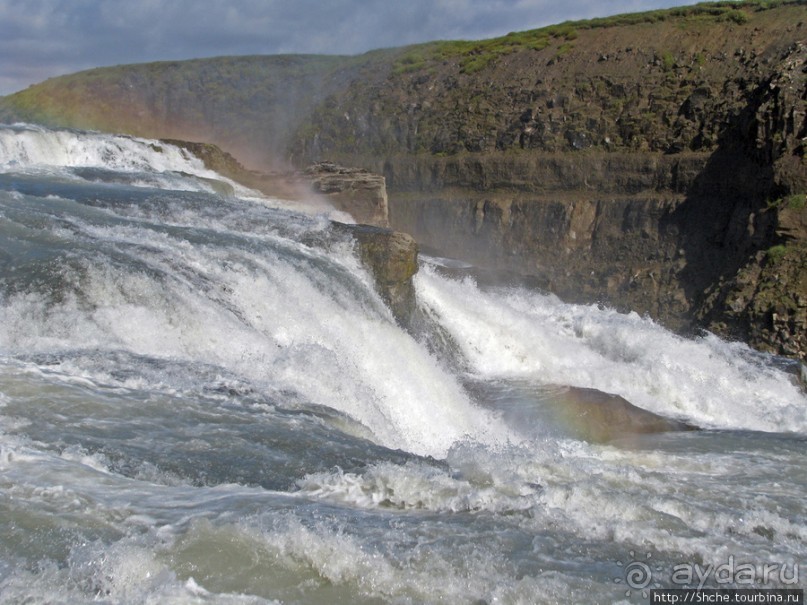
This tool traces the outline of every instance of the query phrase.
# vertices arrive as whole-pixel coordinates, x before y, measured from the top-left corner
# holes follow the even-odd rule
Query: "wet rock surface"
[[[416,305],[414,285],[412,279],[418,269],[418,247],[414,239],[407,234],[369,225],[348,225],[334,222],[334,228],[348,234],[355,240],[360,258],[373,276],[377,290],[397,321],[404,327],[408,326]]]
[[[591,389],[568,387],[557,397],[558,403],[555,412],[556,420],[575,436],[596,443],[603,443],[629,439],[636,436],[668,432],[692,431],[698,428],[685,422],[663,417],[633,405],[622,397]]]

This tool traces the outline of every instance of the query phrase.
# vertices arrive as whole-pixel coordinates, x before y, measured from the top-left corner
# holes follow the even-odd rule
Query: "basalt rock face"
[[[676,329],[706,328],[762,349],[802,359],[807,359],[807,232],[805,143],[807,135],[807,47],[798,41],[766,57],[767,76],[744,82],[743,104],[720,116],[719,126],[706,138],[703,122],[697,132],[683,127],[677,133],[692,137],[686,146],[672,145],[666,153],[629,153],[591,148],[575,153],[541,152],[524,155],[478,154],[449,158],[396,158],[385,165],[391,188],[392,225],[412,233],[427,246],[491,267],[500,267],[540,276],[548,289],[574,302],[600,302],[645,313]],[[699,116],[715,122],[715,106],[703,113],[709,94],[700,86],[682,101],[675,125]]]
[[[769,202],[775,187],[758,164],[743,157],[691,153],[660,156],[588,155],[579,174],[595,186],[590,189],[527,192],[495,187],[485,191],[472,191],[460,186],[445,186],[428,190],[391,193],[391,225],[413,234],[424,247],[445,255],[467,259],[482,267],[518,272],[570,302],[598,302],[650,316],[675,329],[687,331],[703,327],[762,349],[804,360],[807,353],[805,310],[807,303],[807,216],[803,194],[790,194]],[[478,167],[447,166],[442,161],[426,170],[440,180],[452,172],[459,182]],[[598,182],[597,175],[611,172],[622,184]],[[534,173],[546,172],[549,161]],[[632,194],[619,193],[637,187]]]
[[[519,198],[489,195],[470,200],[464,196],[456,198],[415,198],[393,208],[392,220],[396,227],[414,233],[424,247],[446,255],[466,259],[482,267],[515,272],[570,302],[599,302],[657,317],[676,329],[685,327],[684,316],[691,309],[678,275],[687,263],[676,247],[674,233],[662,227],[680,202],[673,197],[636,200],[591,197],[583,200]]]
[[[207,169],[239,181],[243,181],[247,179],[249,173],[237,159],[229,153],[225,152],[216,145],[203,142],[195,142],[176,139],[162,139],[163,142],[184,149],[201,160]]]
[[[304,173],[306,179],[310,179],[314,192],[328,196],[329,201],[338,209],[349,213],[358,223],[385,227],[389,227],[389,221],[387,191],[384,177],[362,169],[342,167],[330,162],[320,162],[306,169]]]
[[[707,289],[703,302],[697,310],[697,319],[714,331],[745,340],[758,348],[805,360],[807,356],[807,217],[804,195],[799,194],[780,201],[778,206],[766,210],[764,216],[778,243],[764,250],[759,250],[737,271],[722,278]]]
[[[737,117],[734,130],[727,132],[700,179],[703,183],[732,180],[742,184],[742,194],[735,197],[731,205],[720,198],[722,208],[688,212],[689,230],[684,244],[698,253],[701,266],[709,260],[704,254],[717,253],[722,260],[722,271],[708,276],[711,283],[694,281],[703,287],[693,314],[697,322],[719,333],[744,340],[759,348],[805,360],[807,354],[807,160],[807,45],[796,41],[778,56],[773,73],[751,92],[748,106]],[[685,280],[693,275],[683,274]]]

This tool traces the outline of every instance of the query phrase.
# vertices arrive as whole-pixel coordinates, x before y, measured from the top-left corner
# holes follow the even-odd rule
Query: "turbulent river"
[[[679,587],[802,588],[807,584],[807,456],[807,399],[784,362],[707,334],[686,340],[644,318],[596,306],[571,305],[531,289],[488,285],[445,259],[422,257],[416,278],[418,329],[403,330],[384,305],[345,230],[333,230],[322,202],[306,207],[264,197],[225,180],[176,147],[140,139],[19,125],[0,127],[0,600],[4,603],[646,603],[650,589]],[[702,429],[647,435],[625,433],[606,441],[585,438],[586,412],[564,418],[563,407],[616,395],[643,409]]]

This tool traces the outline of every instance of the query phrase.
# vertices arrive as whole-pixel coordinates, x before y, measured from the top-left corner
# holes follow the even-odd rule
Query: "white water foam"
[[[505,514],[515,516],[523,528],[539,533],[551,527],[583,539],[631,544],[640,539],[658,552],[668,552],[718,564],[729,552],[738,557],[793,563],[802,554],[807,532],[801,504],[802,473],[796,445],[791,452],[766,460],[752,451],[698,454],[682,448],[674,452],[635,451],[570,441],[531,444],[496,452],[477,447],[457,447],[448,455],[449,470],[415,462],[399,465],[379,462],[360,473],[312,473],[297,482],[301,495],[365,509],[423,510],[435,513]],[[778,504],[773,511],[764,499],[737,499],[750,478],[762,493],[778,492]],[[670,482],[679,487],[670,494]]]
[[[222,178],[215,173],[206,169],[201,160],[179,148],[159,141],[126,136],[67,130],[52,130],[34,125],[18,124],[10,127],[0,127],[0,168],[4,171],[40,167],[90,167],[129,172],[163,173],[168,172],[182,172],[208,178]]]
[[[349,214],[335,209],[323,198],[312,197],[308,200],[287,200],[263,195],[205,167],[203,161],[184,149],[162,141],[131,136],[65,129],[55,130],[32,124],[16,124],[12,126],[0,126],[0,172],[19,172],[44,175],[54,175],[72,180],[103,181],[115,172],[127,175],[120,182],[131,186],[181,191],[194,191],[218,194],[227,191],[242,199],[267,206],[311,214],[323,214],[334,220],[349,223],[355,222]],[[105,170],[110,174],[77,176],[71,169],[90,168]]]
[[[441,544],[439,536],[425,535],[415,538],[392,526],[374,542],[350,533],[338,524],[326,522],[302,523],[293,513],[216,527],[204,520],[194,523],[184,537],[173,547],[178,560],[189,558],[210,575],[222,576],[222,569],[213,569],[195,553],[221,545],[238,551],[231,557],[243,564],[223,570],[244,577],[244,569],[259,571],[265,580],[280,587],[272,594],[290,602],[298,602],[297,587],[305,586],[304,602],[321,603],[347,602],[458,603],[484,601],[520,604],[536,603],[536,595],[547,595],[548,603],[562,594],[583,602],[592,583],[549,573],[537,578],[520,577],[516,569],[485,544],[465,542]],[[245,577],[242,583],[258,594],[261,589],[256,581]],[[453,537],[442,536],[449,543]]]
[[[480,440],[491,445],[509,440],[509,432],[491,415],[472,404],[455,378],[393,321],[349,246],[325,252],[288,241],[289,253],[196,245],[179,238],[131,227],[83,226],[85,235],[95,238],[103,248],[128,248],[139,263],[153,269],[124,271],[99,259],[86,259],[71,277],[73,291],[61,292],[58,305],[37,293],[12,295],[0,309],[0,350],[33,353],[90,349],[118,349],[141,355],[219,366],[256,383],[301,394],[305,400],[343,412],[369,429],[381,445],[440,458],[459,440]]]
[[[20,402],[53,407],[43,417],[56,426],[52,442],[25,437],[26,422],[36,426],[37,418],[0,416],[0,512],[9,519],[4,547],[11,556],[0,562],[0,602],[264,603],[287,602],[590,602],[592,593],[611,603],[625,594],[607,564],[641,546],[670,560],[725,564],[727,555],[758,562],[803,561],[807,532],[802,503],[805,482],[801,436],[683,433],[659,439],[652,449],[607,447],[553,437],[507,446],[508,432],[495,418],[472,405],[458,380],[394,323],[349,247],[337,242],[325,250],[284,239],[270,228],[248,229],[256,214],[245,213],[224,224],[187,206],[177,214],[104,222],[104,216],[71,215],[68,203],[57,208],[69,263],[53,255],[59,278],[16,282],[20,273],[4,276],[12,285],[0,299],[0,363],[0,411],[20,410]],[[651,409],[720,426],[797,430],[804,399],[780,373],[754,361],[747,349],[712,338],[684,340],[637,316],[573,305],[522,290],[480,291],[473,283],[447,280],[425,267],[416,281],[424,306],[456,342],[476,377],[498,383],[572,384],[618,393]],[[59,420],[68,408],[108,388],[137,387],[157,406],[162,393],[213,370],[259,392],[293,392],[303,400],[337,409],[365,424],[376,442],[445,459],[394,463],[372,458],[347,470],[312,472],[299,480],[294,495],[229,483],[200,488],[146,464],[125,477],[114,469],[114,442],[99,450],[65,445]],[[183,424],[175,439],[194,434],[194,419],[171,407]],[[92,422],[113,422],[74,410],[91,434]],[[213,458],[226,453],[200,440],[202,451]],[[153,364],[148,372],[138,371],[141,359]],[[15,363],[28,375],[8,375]],[[34,273],[44,268],[26,256]],[[164,218],[173,228],[154,227]],[[148,407],[131,406],[146,417]]]
[[[100,257],[83,259],[62,274],[72,286],[59,294],[56,305],[48,295],[32,292],[11,295],[0,310],[0,347],[6,351],[40,353],[81,349],[117,349],[152,357],[163,357],[218,366],[272,388],[298,394],[303,401],[340,410],[369,429],[381,445],[442,457],[456,441],[481,439],[490,444],[508,440],[507,430],[471,403],[457,381],[411,337],[395,325],[349,246],[325,252],[288,240],[279,243],[288,253],[272,251],[279,240],[276,236],[256,234],[244,250],[230,249],[227,232],[221,246],[200,244],[138,226],[105,227],[74,220],[72,226],[85,242],[96,242],[100,250],[135,250],[132,264],[141,268],[124,271]],[[2,169],[15,170],[79,166],[155,174],[180,172],[221,179],[178,148],[151,140],[73,131],[52,131],[34,126],[0,127]],[[205,217],[197,217],[195,224],[205,224]]]
[[[594,306],[565,304],[556,298],[521,289],[480,290],[470,278],[461,281],[446,279],[427,266],[415,276],[419,300],[453,337],[474,372],[484,378],[507,378],[596,389],[623,397],[634,404],[665,416],[683,418],[705,427],[807,433],[807,398],[784,372],[756,361],[747,347],[711,336],[689,339],[677,336],[648,319]]]
[[[298,481],[299,492],[309,497],[328,500],[366,508],[383,507],[401,509],[422,509],[434,512],[474,512],[478,511],[501,512],[526,511],[538,504],[537,494],[539,490],[535,486],[525,482],[514,481],[504,473],[486,475],[487,481],[477,481],[451,476],[442,469],[418,462],[411,462],[404,465],[385,463],[377,464],[361,474],[338,472],[310,474]]]

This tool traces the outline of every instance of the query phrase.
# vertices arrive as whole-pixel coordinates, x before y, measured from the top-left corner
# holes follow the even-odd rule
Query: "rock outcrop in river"
[[[280,173],[263,173],[248,170],[230,154],[212,144],[168,139],[162,141],[185,149],[203,161],[205,167],[270,195],[278,195],[286,199],[297,199],[316,194],[322,196],[337,209],[351,215],[359,224],[333,223],[335,229],[348,235],[355,241],[359,256],[374,279],[376,289],[398,322],[407,327],[415,307],[415,293],[412,279],[417,271],[418,247],[411,235],[390,230],[385,179],[366,170],[338,166],[329,162],[314,164],[305,170]]]

